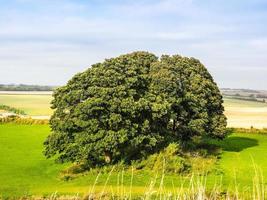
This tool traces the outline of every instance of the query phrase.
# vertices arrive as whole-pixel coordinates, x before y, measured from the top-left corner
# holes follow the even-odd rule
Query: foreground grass
[[[221,158],[217,164],[215,164],[214,169],[211,173],[201,176],[191,174],[182,176],[176,175],[164,175],[164,180],[161,172],[154,172],[131,170],[122,170],[110,172],[110,168],[103,173],[91,172],[65,182],[61,177],[60,171],[66,168],[68,164],[62,165],[56,164],[51,160],[46,160],[42,154],[43,147],[42,144],[45,138],[49,133],[49,127],[46,125],[25,125],[3,124],[0,127],[0,196],[8,196],[47,195],[56,192],[59,194],[84,195],[91,192],[101,193],[104,190],[113,194],[122,194],[130,191],[134,195],[146,194],[149,190],[158,191],[162,187],[166,193],[176,191],[181,187],[188,188],[192,182],[192,176],[196,180],[202,180],[202,186],[211,191],[214,185],[219,186],[221,191],[230,191],[235,192],[236,188],[240,191],[253,191],[253,181],[255,177],[255,166],[260,169],[260,177],[267,177],[267,162],[266,158],[267,146],[267,136],[260,134],[252,134],[236,133],[221,142],[211,140],[207,142],[221,146],[223,150]]]
[[[36,188],[46,188],[51,185],[57,185],[58,183],[57,178],[59,171],[64,166],[57,165],[51,160],[46,160],[42,154],[42,144],[49,131],[49,127],[38,125],[33,126],[21,125],[0,125],[0,193],[5,194],[16,194],[20,195],[28,193]]]

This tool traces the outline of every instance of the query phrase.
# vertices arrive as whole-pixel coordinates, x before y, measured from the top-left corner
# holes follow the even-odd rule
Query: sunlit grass
[[[142,171],[131,168],[127,169],[115,170],[103,170],[85,173],[67,181],[62,180],[60,172],[68,165],[55,164],[53,160],[47,160],[42,154],[43,148],[42,144],[44,140],[49,133],[49,125],[25,125],[3,124],[0,127],[0,196],[22,196],[26,195],[43,196],[48,196],[56,192],[55,196],[60,195],[67,195],[84,197],[89,194],[106,196],[107,194],[115,196],[123,196],[127,195],[128,198],[133,198],[137,196],[142,196],[145,200],[156,196],[165,200],[169,196],[175,196],[181,199],[187,192],[191,194],[198,193],[202,197],[206,195],[233,195],[238,191],[239,199],[242,195],[250,196],[250,199],[261,199],[257,197],[265,195],[265,188],[262,187],[267,183],[263,177],[267,177],[267,160],[265,159],[267,150],[267,136],[263,134],[253,134],[235,133],[223,141],[210,140],[209,142],[220,146],[222,149],[221,159],[215,163],[209,163],[214,170],[199,174],[199,172],[207,167],[203,160],[194,161],[198,164],[191,174],[167,174],[163,171]]]

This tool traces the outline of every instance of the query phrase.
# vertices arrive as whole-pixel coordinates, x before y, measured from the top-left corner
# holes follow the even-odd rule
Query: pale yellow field
[[[13,94],[0,94],[0,104],[2,104],[19,109],[24,111],[27,115],[34,116],[48,116],[52,114],[52,110],[50,107],[50,103],[52,99],[52,95],[50,94],[30,94],[32,93],[24,94],[15,94],[11,93]]]
[[[224,98],[225,113],[228,119],[228,127],[238,127],[249,128],[252,126],[256,128],[267,128],[267,103],[240,100],[227,98]],[[24,93],[14,93],[6,94],[0,93],[0,104],[4,104],[13,107],[23,110],[29,115],[35,117],[47,118],[54,112],[50,108],[50,103],[52,99],[51,93],[36,93],[34,94],[30,92]]]
[[[267,128],[267,103],[255,102],[240,100],[231,99],[225,98],[224,101],[225,110],[225,114],[227,117],[228,127],[238,127],[249,128],[252,126],[255,128]]]

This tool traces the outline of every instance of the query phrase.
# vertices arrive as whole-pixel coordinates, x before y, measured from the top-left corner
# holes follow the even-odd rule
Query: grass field
[[[52,95],[24,94],[0,94],[0,104],[2,104],[16,108],[24,111],[27,115],[36,116],[45,116],[50,115],[52,114],[52,110],[50,108],[50,103],[52,99]]]
[[[88,193],[92,188],[96,179],[97,173],[88,173],[87,175],[79,177],[69,181],[63,181],[60,177],[60,171],[65,168],[68,164],[62,165],[53,163],[53,160],[46,160],[42,154],[43,148],[42,144],[45,138],[49,133],[49,127],[46,125],[24,125],[4,124],[0,126],[0,196],[4,196],[42,195],[56,192],[64,194],[68,193],[75,194],[81,194]],[[267,177],[267,162],[266,158],[267,146],[267,136],[258,134],[252,134],[236,133],[221,142],[209,141],[215,143],[221,146],[223,150],[220,161],[214,167],[214,171],[207,176],[207,185],[211,187],[218,181],[222,178],[223,189],[235,190],[236,186],[247,189],[252,186],[252,180],[254,176],[254,164],[260,167],[262,171],[263,177]],[[108,179],[108,171],[100,175],[96,185],[93,191],[100,191],[104,188],[111,190],[111,185],[115,191],[121,192],[121,185],[123,185],[123,190],[128,192],[131,187],[132,171],[121,171],[119,172],[113,172]],[[133,171],[133,177],[132,192],[138,194],[147,191],[150,181],[154,179],[156,173],[142,172]],[[171,191],[175,187],[180,187],[183,181],[189,181],[190,177],[174,175],[172,176],[166,176],[164,180],[164,186]],[[156,180],[157,181],[156,188],[161,180],[159,175]],[[108,180],[106,187],[104,186],[107,180]]]

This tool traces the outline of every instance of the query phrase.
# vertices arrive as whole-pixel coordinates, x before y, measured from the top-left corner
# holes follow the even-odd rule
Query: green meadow
[[[56,192],[60,194],[83,195],[89,192],[96,191],[100,192],[104,189],[115,193],[119,193],[131,190],[132,194],[141,194],[148,190],[152,180],[156,182],[154,187],[157,189],[162,181],[166,190],[172,190],[177,187],[178,189],[184,183],[185,187],[188,185],[192,176],[196,178],[206,179],[207,187],[211,188],[216,184],[222,185],[223,190],[230,190],[234,191],[237,187],[242,190],[250,190],[253,186],[253,178],[258,170],[262,173],[262,177],[267,177],[267,162],[266,158],[267,152],[267,136],[263,134],[256,134],[234,133],[222,141],[211,140],[207,142],[221,146],[222,152],[218,161],[213,167],[214,168],[209,174],[202,176],[194,175],[165,175],[163,182],[161,173],[127,170],[113,171],[107,170],[100,174],[94,172],[90,172],[69,180],[63,179],[61,173],[69,164],[57,164],[51,159],[47,159],[42,155],[43,148],[42,144],[50,130],[48,125],[27,125],[1,124],[0,129],[0,197],[13,196],[19,196],[36,195],[34,196],[47,195]]]

